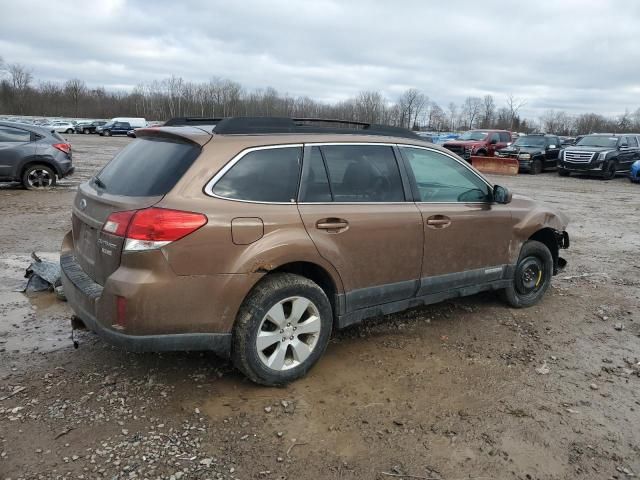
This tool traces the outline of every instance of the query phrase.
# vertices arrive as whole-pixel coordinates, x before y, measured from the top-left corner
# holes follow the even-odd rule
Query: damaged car
[[[75,327],[86,326],[114,345],[133,351],[208,350],[229,358],[250,380],[267,385],[284,385],[305,375],[323,354],[333,331],[379,316],[487,290],[499,292],[508,305],[517,308],[533,306],[544,298],[553,277],[566,263],[560,252],[569,246],[566,215],[490,182],[465,161],[445,148],[426,142],[410,130],[383,126],[278,118],[180,119],[170,120],[164,127],[138,129],[136,138],[90,180],[80,185],[72,207],[72,230],[64,237],[60,261],[65,296],[76,314]]]

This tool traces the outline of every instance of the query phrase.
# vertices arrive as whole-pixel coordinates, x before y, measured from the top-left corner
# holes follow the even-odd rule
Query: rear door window
[[[326,164],[332,194],[334,202],[404,202],[405,198],[399,170],[396,159],[391,146],[374,145],[328,145],[320,147]]]
[[[331,202],[333,199],[323,158],[319,147],[314,146],[311,151],[311,155],[309,159],[309,169],[302,187],[301,188],[301,202],[313,202],[318,203],[327,202]],[[305,163],[307,162],[305,157]]]
[[[162,196],[169,192],[192,164],[200,152],[200,147],[192,143],[161,139],[137,139],[126,147],[111,160],[97,176],[99,180],[94,182],[95,187],[110,194],[135,197]]]
[[[632,136],[627,136],[628,144],[629,148],[634,148],[638,147],[638,143],[637,142],[636,137]]]
[[[239,159],[213,187],[212,194],[229,199],[260,202],[279,203],[286,203],[295,202],[299,183],[302,153],[302,147],[278,147],[251,151]]]
[[[0,126],[0,142],[5,143],[20,143],[29,142],[31,139],[31,132],[16,128],[4,126]]]
[[[506,143],[511,142],[511,138],[508,132],[500,132],[499,135],[501,144],[502,143]]]

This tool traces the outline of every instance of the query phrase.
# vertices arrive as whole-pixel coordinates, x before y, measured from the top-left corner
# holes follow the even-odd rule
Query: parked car
[[[228,118],[207,126],[207,119],[169,121],[170,128],[144,129],[92,179],[80,185],[73,205],[72,230],[64,237],[61,255],[62,280],[67,300],[77,315],[74,326],[85,325],[109,342],[131,350],[210,350],[233,358],[235,365],[253,381],[269,385],[283,385],[304,375],[323,354],[333,329],[349,326],[370,318],[485,290],[499,290],[511,307],[527,307],[540,302],[553,277],[565,264],[559,250],[569,246],[566,216],[492,183],[452,152],[427,142],[407,129],[370,126],[364,129],[339,129],[281,118]]]
[[[104,121],[87,121],[83,122],[80,122],[75,125],[75,133],[91,134],[96,133],[97,127],[105,125],[108,122]]]
[[[110,123],[121,122],[129,123],[132,128],[142,128],[147,126],[147,122],[145,118],[137,117],[114,117],[109,121]]]
[[[58,133],[63,133],[70,134],[75,132],[75,125],[70,122],[53,122],[45,127],[50,128]]]
[[[127,122],[109,122],[101,126],[96,127],[96,132],[100,134],[100,136],[125,135],[132,129],[131,125]]]
[[[471,156],[494,156],[495,152],[509,145],[512,141],[512,136],[511,132],[503,130],[469,130],[461,135],[455,140],[445,142],[443,146],[463,158],[469,160]]]
[[[11,122],[0,122],[0,181],[7,182],[20,181],[26,189],[50,188],[56,184],[56,178],[61,178],[71,175],[73,171],[71,145],[64,140],[58,133],[51,129]]]
[[[629,177],[631,182],[636,183],[640,183],[640,159],[632,164]]]
[[[629,172],[633,163],[640,158],[640,134],[592,134],[583,136],[575,145],[564,150],[560,158],[558,169],[559,176],[567,176],[573,173],[585,175],[598,176],[608,180],[612,179],[620,172]]]
[[[519,170],[535,174],[541,173],[545,168],[556,167],[561,149],[560,140],[557,136],[541,134],[529,134],[531,135],[521,136],[511,145],[495,153],[497,156],[503,158],[514,158],[518,160],[519,164]]]

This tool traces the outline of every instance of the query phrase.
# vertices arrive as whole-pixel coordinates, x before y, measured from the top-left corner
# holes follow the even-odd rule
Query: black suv
[[[640,134],[592,134],[582,137],[574,146],[567,148],[563,151],[559,161],[558,170],[559,175],[566,176],[574,173],[599,176],[607,180],[613,179],[618,172],[629,172],[632,164],[640,158]]]
[[[518,160],[520,171],[527,171],[532,174],[537,174],[542,172],[545,168],[556,167],[561,149],[561,142],[560,138],[554,135],[540,134],[532,134],[519,137],[513,144],[496,152],[496,156],[504,158],[514,158]]]

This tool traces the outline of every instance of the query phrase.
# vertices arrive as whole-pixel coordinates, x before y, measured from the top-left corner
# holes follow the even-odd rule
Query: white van
[[[145,118],[125,117],[115,117],[108,122],[126,122],[130,124],[132,128],[141,128],[147,126],[147,122]]]

